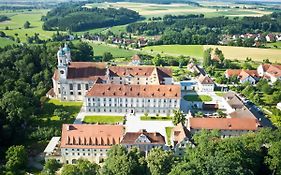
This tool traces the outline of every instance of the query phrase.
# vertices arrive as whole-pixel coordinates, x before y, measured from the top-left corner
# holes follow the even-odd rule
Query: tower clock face
[[[64,71],[62,70],[60,70],[60,74],[64,74]]]

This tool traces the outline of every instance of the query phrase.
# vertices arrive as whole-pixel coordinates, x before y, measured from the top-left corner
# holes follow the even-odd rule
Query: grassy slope
[[[5,38],[1,38],[0,36],[0,47],[4,47],[8,45],[16,44],[17,43],[13,41]]]
[[[84,120],[83,121],[83,122],[90,123],[103,123],[112,124],[116,123],[121,122],[125,119],[124,118],[123,116],[85,116]]]
[[[124,57],[129,58],[133,56],[133,55],[137,53],[137,51],[131,50],[120,49],[120,48],[110,45],[103,44],[97,43],[88,43],[93,47],[94,51],[94,55],[97,56],[102,56],[104,52],[111,52],[114,58],[115,57]]]
[[[149,46],[142,49],[146,51],[146,52],[154,54],[162,54],[166,55],[177,56],[184,55],[198,58],[202,58],[203,56],[203,46],[201,45],[162,45],[160,46]],[[152,49],[152,53],[151,51]]]
[[[45,31],[41,28],[43,23],[41,20],[40,22],[41,16],[46,14],[48,10],[33,10],[31,11],[23,11],[9,12],[1,11],[0,14],[5,14],[11,18],[11,20],[9,21],[1,22],[0,25],[0,31],[4,31],[7,35],[13,36],[17,33],[19,37],[22,42],[26,42],[26,36],[24,35],[28,34],[30,36],[34,35],[34,33],[39,33],[39,37],[43,39],[47,39],[51,37],[53,33],[52,31]],[[24,29],[23,26],[26,21],[29,21],[31,24],[31,28],[28,29]],[[10,30],[5,30],[6,25],[7,26],[8,26]]]

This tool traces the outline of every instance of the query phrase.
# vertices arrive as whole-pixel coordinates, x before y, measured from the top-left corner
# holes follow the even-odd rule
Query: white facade
[[[180,107],[180,99],[168,98],[148,98],[126,97],[90,97],[86,96],[84,102],[85,111],[88,112],[102,112],[111,113],[109,112],[116,113],[140,113],[159,114],[163,114],[167,115],[172,114],[174,109],[176,109]]]
[[[215,85],[213,84],[203,84],[199,82],[198,83],[198,91],[201,92],[213,92],[214,90]]]

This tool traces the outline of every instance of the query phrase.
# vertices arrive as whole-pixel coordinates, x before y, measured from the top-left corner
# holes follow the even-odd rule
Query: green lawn
[[[172,117],[168,117],[156,116],[146,116],[148,117],[144,116],[141,116],[140,119],[143,120],[156,120],[163,121],[172,120]]]
[[[181,55],[185,56],[189,56],[197,58],[202,58],[203,56],[203,46],[201,45],[162,45],[158,46],[149,46],[142,49],[148,53],[165,55],[176,56],[181,56]]]
[[[225,93],[226,92],[215,92],[216,95],[222,97]]]
[[[111,45],[102,43],[88,43],[93,47],[94,51],[94,56],[102,56],[104,52],[112,52],[110,53],[114,56],[112,57],[118,58],[122,57],[123,58],[130,58],[134,55],[138,53],[137,51],[132,50],[128,50],[121,48],[119,48],[116,46]]]
[[[166,135],[167,140],[166,140],[168,145],[171,145],[171,136],[173,127],[165,127]]]
[[[271,43],[267,43],[266,46],[268,47],[277,49],[281,49],[281,41],[278,42]]]
[[[9,39],[3,38],[0,37],[0,47],[4,47],[8,45],[17,44],[17,43]]]
[[[184,100],[189,101],[193,101],[191,102],[195,101],[204,102],[208,102],[212,101],[212,100],[211,96],[205,95],[186,95],[182,98],[184,98]]]
[[[88,123],[100,123],[109,124],[113,124],[121,122],[125,121],[124,120],[124,116],[85,116],[84,120],[83,121],[83,122]]]
[[[39,33],[39,37],[43,39],[47,39],[51,37],[52,36],[54,32],[52,31],[44,31],[42,28],[43,21],[42,23],[41,19],[42,15],[46,14],[48,10],[43,9],[45,10],[40,9],[42,10],[35,10],[29,11],[25,10],[21,11],[13,11],[15,12],[7,11],[2,11],[1,10],[0,15],[3,13],[8,16],[9,16],[11,20],[2,22],[0,22],[0,31],[4,31],[7,35],[16,37],[14,36],[17,34],[21,41],[22,42],[26,42],[26,35],[31,36],[35,35],[33,34],[35,33]],[[27,29],[24,29],[23,26],[26,21],[29,21],[31,24],[31,28]],[[9,30],[5,30],[6,25],[8,28],[9,26]]]

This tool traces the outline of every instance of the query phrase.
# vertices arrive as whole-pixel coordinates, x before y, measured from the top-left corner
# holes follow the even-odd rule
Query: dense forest
[[[109,27],[117,25],[121,25],[131,23],[141,19],[141,16],[137,12],[124,8],[115,9],[113,8],[104,9],[100,8],[89,8],[83,7],[84,3],[64,3],[48,12],[47,15],[42,17],[43,22],[44,20],[43,29],[46,30],[79,31],[96,28]]]
[[[275,12],[270,15],[266,15],[262,17],[249,17],[237,18],[219,17],[207,18],[202,15],[195,15],[179,16],[168,15],[164,16],[162,20],[158,21],[148,22],[142,22],[130,24],[126,27],[127,32],[133,33],[141,35],[162,35],[161,39],[155,44],[217,44],[219,40],[219,36],[223,34],[236,34],[253,33],[276,32],[281,32],[281,13],[277,13]]]

